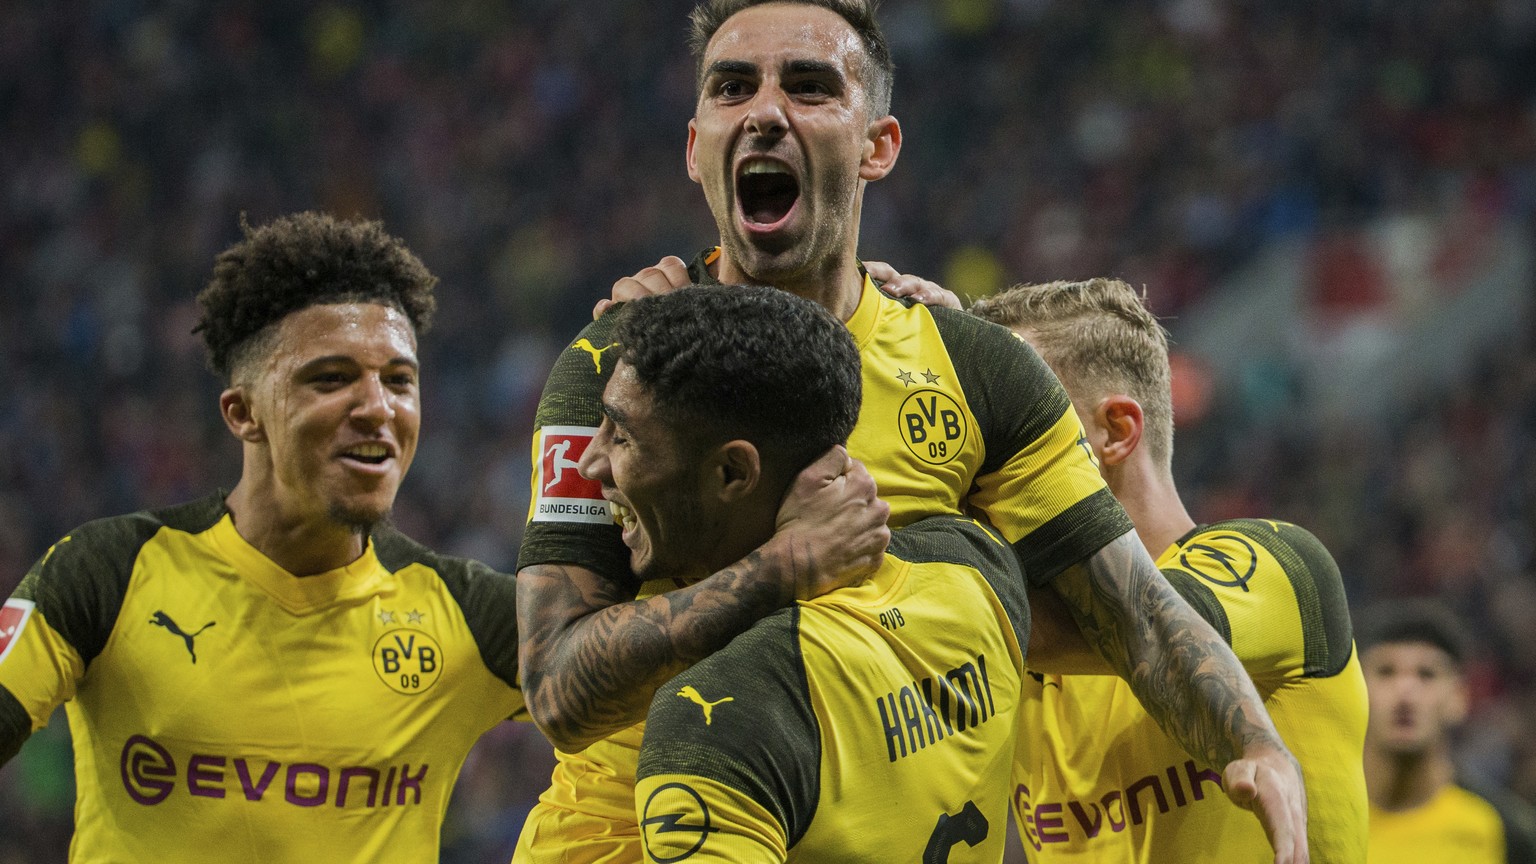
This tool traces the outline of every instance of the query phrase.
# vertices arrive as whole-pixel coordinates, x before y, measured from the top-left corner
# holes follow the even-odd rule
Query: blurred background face
[[[1367,734],[1368,743],[1394,754],[1409,755],[1423,752],[1443,739],[1465,718],[1468,706],[1465,681],[1447,653],[1425,642],[1381,643],[1365,652],[1362,661],[1369,694],[1370,716]]]

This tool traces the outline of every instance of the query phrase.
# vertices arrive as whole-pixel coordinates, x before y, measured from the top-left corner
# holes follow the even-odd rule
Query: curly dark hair
[[[433,292],[437,280],[400,239],[390,236],[379,221],[348,221],[317,212],[304,212],[281,217],[254,229],[241,217],[244,238],[216,256],[211,283],[196,296],[203,315],[194,331],[203,335],[209,368],[227,383],[272,326],[293,312],[321,304],[368,302],[394,307],[404,314],[418,334],[427,331],[437,304]]]
[[[889,114],[894,75],[894,65],[888,44],[876,18],[878,0],[704,0],[690,14],[689,47],[696,60],[696,83],[701,89],[704,78],[703,58],[709,42],[725,21],[744,9],[773,2],[788,2],[825,8],[841,16],[859,36],[864,47],[865,59],[863,79],[868,92],[872,118]]]
[[[658,414],[701,445],[739,438],[750,441],[782,470],[786,480],[834,445],[845,443],[857,420],[862,399],[860,357],[848,329],[820,305],[778,289],[757,286],[715,285],[692,287],[626,304],[615,338],[622,345],[620,360],[633,368],[638,382],[653,397]]]

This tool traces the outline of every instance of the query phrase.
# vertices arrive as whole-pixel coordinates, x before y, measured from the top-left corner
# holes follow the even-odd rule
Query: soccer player
[[[1466,718],[1470,700],[1464,670],[1468,652],[1464,627],[1445,606],[1428,600],[1390,602],[1370,608],[1362,616],[1360,643],[1371,708],[1364,755],[1365,774],[1370,797],[1369,860],[1374,864],[1406,864],[1425,861],[1455,861],[1459,864],[1529,864],[1536,861],[1536,820],[1529,805],[1509,794],[1460,781],[1452,756],[1451,734]]]
[[[1301,527],[1271,519],[1234,519],[1199,525],[1189,516],[1173,480],[1171,380],[1166,334],[1132,287],[1118,279],[1018,286],[972,305],[972,313],[1010,328],[1033,346],[1061,380],[1086,430],[1086,440],[1111,490],[1124,505],[1141,540],[1173,587],[1229,641],[1264,698],[1266,707],[1304,773],[1308,802],[1307,834],[1312,862],[1360,864],[1365,861],[1366,789],[1360,761],[1366,725],[1365,683],[1353,651],[1351,623],[1339,569],[1321,542]],[[1153,722],[1123,680],[1105,675],[1033,675],[1026,682],[1016,757],[1014,808],[1022,837],[1034,862],[1263,861],[1269,846],[1258,822],[1221,795],[1219,774],[1205,760],[1191,757]]]
[[[862,351],[864,405],[848,449],[868,466],[898,528],[926,516],[982,511],[1014,549],[1028,577],[1065,597],[1090,638],[1172,734],[1206,763],[1227,771],[1229,793],[1254,807],[1275,834],[1278,861],[1305,860],[1304,799],[1298,770],[1228,646],[1165,583],[1079,443],[1081,426],[1050,371],[1007,331],[958,312],[911,306],[880,294],[855,257],[863,188],[892,170],[901,146],[901,128],[890,112],[890,56],[868,4],[856,0],[711,0],[693,13],[699,95],[685,150],[689,175],[701,184],[720,231],[720,243],[685,268],[691,281],[766,284],[817,302],[845,323]],[[791,578],[822,569],[809,551],[795,561],[770,546],[676,593],[670,580],[639,581],[595,488],[541,491],[553,469],[543,458],[569,437],[585,448],[600,421],[600,393],[613,364],[592,359],[615,344],[611,315],[602,315],[556,361],[536,418],[534,500],[519,559],[518,593],[521,671],[531,714],[561,752],[554,780],[522,832],[517,860],[597,861],[639,858],[639,832],[630,806],[644,709],[657,687],[793,597]],[[649,638],[613,637],[614,627],[638,620],[655,625]]]
[[[1029,622],[1023,575],[1011,550],[977,519],[938,515],[896,530],[883,566],[867,581],[779,611],[660,688],[652,704],[641,751],[635,808],[648,861],[783,862],[787,857],[840,862],[906,860],[988,861],[1001,857],[1007,815],[1009,756]],[[639,301],[624,308],[616,337],[622,348],[603,397],[604,421],[581,461],[624,522],[633,571],[693,581],[734,563],[774,533],[774,513],[794,472],[851,432],[860,406],[860,360],[849,332],[820,306],[776,289],[710,285]]]
[[[180,505],[93,521],[61,538],[33,567],[0,612],[0,761],[6,760],[65,702],[73,736],[78,797],[70,861],[207,862],[436,862],[444,810],[465,755],[481,733],[523,708],[516,681],[515,579],[478,563],[435,554],[389,527],[386,518],[417,448],[420,419],[417,338],[433,316],[435,276],[380,225],[304,212],[252,229],[217,257],[211,281],[198,297],[209,365],[226,383],[217,405],[244,458],[235,488]]]

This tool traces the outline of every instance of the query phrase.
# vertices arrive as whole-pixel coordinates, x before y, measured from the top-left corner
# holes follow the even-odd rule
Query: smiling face
[[[622,528],[623,541],[631,551],[631,570],[642,579],[669,578],[690,581],[708,575],[712,561],[710,554],[721,531],[718,511],[711,514],[704,505],[704,469],[697,453],[655,412],[652,399],[628,364],[620,361],[607,385],[601,402],[605,416],[594,439],[585,450],[578,467],[583,476],[598,481]]]
[[[1422,642],[1384,642],[1365,650],[1361,659],[1369,696],[1370,713],[1367,737],[1376,746],[1390,753],[1407,755],[1421,753],[1443,741],[1446,735],[1466,717],[1468,698],[1463,678],[1447,653],[1437,646]]]
[[[829,269],[830,263],[855,254],[861,181],[882,178],[894,163],[900,136],[893,117],[872,118],[864,74],[866,58],[860,37],[842,17],[826,8],[792,3],[769,3],[737,12],[716,31],[703,56],[701,90],[694,120],[690,121],[687,160],[690,177],[701,184],[718,226],[727,257],[748,281],[781,285],[805,274]]]
[[[267,475],[275,510],[291,519],[323,518],[353,528],[370,526],[387,515],[413,458],[421,426],[415,336],[407,317],[393,307],[372,303],[342,303],[311,306],[283,317],[258,353],[236,376],[235,390],[242,390],[250,421],[240,433],[248,445],[246,460],[263,460],[256,471]]]

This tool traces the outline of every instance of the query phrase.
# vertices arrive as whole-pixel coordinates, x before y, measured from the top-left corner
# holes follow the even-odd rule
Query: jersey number
[[[947,864],[950,849],[962,841],[972,848],[987,838],[989,830],[988,821],[972,801],[968,801],[957,815],[941,814],[923,854],[922,864]]]

